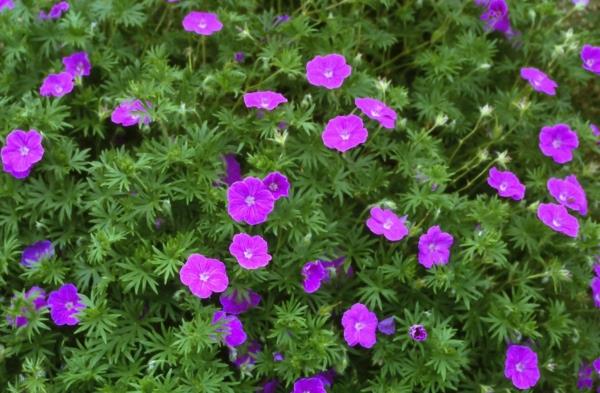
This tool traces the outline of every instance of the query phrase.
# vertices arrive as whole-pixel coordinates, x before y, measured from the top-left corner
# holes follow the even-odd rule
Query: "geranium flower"
[[[485,12],[481,15],[481,19],[486,23],[486,29],[491,30],[495,30],[504,33],[508,33],[511,28],[509,16],[509,9],[507,4],[505,0],[492,0],[487,2],[486,6],[487,8]]]
[[[525,67],[521,69],[520,74],[523,79],[528,81],[533,88],[535,90],[542,93],[553,96],[556,94],[557,83],[548,77],[545,73],[538,69],[533,67]]]
[[[326,279],[327,273],[320,261],[315,261],[311,262],[307,262],[302,269],[302,274],[304,278],[303,283],[304,291],[307,293],[313,293],[317,291],[320,287],[322,282]]]
[[[276,92],[270,91],[256,91],[258,92],[245,93],[243,97],[244,103],[247,108],[256,108],[269,111],[274,110],[278,106],[283,103],[287,103],[289,101],[281,94]]]
[[[68,283],[63,285],[57,290],[51,292],[48,297],[48,304],[50,311],[50,315],[55,324],[59,326],[64,325],[74,326],[79,323],[78,315],[86,306],[81,301],[80,295],[78,293],[77,288],[74,284]]]
[[[265,222],[274,208],[274,198],[271,192],[260,179],[253,177],[248,177],[243,180],[236,182],[229,187],[227,194],[227,209],[230,216],[235,222],[244,222],[250,225],[256,225]]]
[[[588,206],[586,194],[584,190],[578,181],[575,175],[569,175],[565,179],[551,178],[547,181],[547,188],[549,192],[555,199],[558,203],[583,215],[586,215]]]
[[[386,335],[392,335],[395,333],[396,329],[395,323],[395,319],[392,315],[392,317],[387,318],[380,321],[379,322],[377,327],[378,331]]]
[[[358,344],[365,348],[370,348],[374,346],[376,342],[376,331],[378,323],[377,316],[364,305],[360,303],[356,303],[351,308],[344,312],[342,319],[342,324],[344,328],[344,338],[348,345],[352,347],[356,346]]]
[[[330,149],[334,149],[339,151],[344,152],[366,142],[368,136],[368,132],[363,123],[362,119],[355,115],[349,115],[345,116],[337,116],[328,122],[322,135],[322,139],[325,146]]]
[[[563,164],[572,160],[573,156],[573,152],[579,145],[578,135],[566,124],[557,124],[553,126],[543,126],[539,135],[539,148],[544,155],[553,159],[556,163]]]
[[[227,288],[229,283],[225,265],[220,260],[208,258],[200,254],[191,254],[180,270],[180,279],[183,284],[189,287],[190,291],[196,296],[203,299],[209,297],[214,293],[224,292]]]
[[[292,393],[327,393],[321,379],[314,377],[310,378],[302,378],[297,380],[294,384],[293,391]]]
[[[5,9],[8,10],[12,10],[14,7],[14,2],[11,0],[0,0],[0,12],[4,11]]]
[[[309,83],[314,86],[323,87],[330,89],[335,89],[341,87],[345,79],[350,76],[352,69],[347,63],[343,55],[337,54],[330,54],[322,56],[316,56],[306,64],[306,76]]]
[[[244,233],[239,233],[234,236],[229,248],[230,253],[235,257],[237,261],[243,268],[251,270],[258,269],[267,266],[272,257],[268,252],[268,244],[261,235],[251,236]]]
[[[418,246],[419,251],[418,256],[419,263],[428,269],[435,265],[444,265],[448,263],[450,253],[450,249],[454,241],[453,236],[448,233],[441,231],[440,226],[432,226],[426,233],[420,236]]]
[[[61,97],[67,94],[71,93],[74,87],[73,81],[73,77],[70,73],[66,72],[60,72],[62,73],[52,74],[48,75],[44,80],[42,85],[39,90],[40,96],[48,96]]]
[[[192,32],[200,35],[209,36],[219,31],[223,28],[223,24],[220,21],[215,13],[192,11],[185,16],[182,22],[185,31]]]
[[[538,367],[538,361],[537,354],[528,347],[519,345],[509,345],[506,354],[504,374],[506,378],[510,379],[515,387],[519,389],[529,389],[536,385],[540,377],[540,373]]]
[[[368,117],[379,122],[382,127],[389,129],[395,128],[395,124],[397,119],[397,115],[395,111],[389,107],[383,102],[373,98],[365,97],[367,98],[355,98],[355,105]]]
[[[66,72],[71,74],[76,77],[79,76],[89,76],[91,69],[91,64],[88,55],[85,51],[77,52],[63,58],[62,61],[65,67]]]
[[[543,203],[538,206],[537,216],[545,225],[558,232],[570,237],[576,238],[578,234],[579,226],[577,218],[569,214],[566,208],[561,205],[550,203],[547,204]]]
[[[580,55],[583,63],[583,68],[590,72],[595,73],[600,75],[600,47],[593,46],[591,45],[585,44],[582,48]]]
[[[70,6],[67,1],[60,1],[52,6],[49,12],[40,11],[39,16],[41,20],[55,19],[59,19],[65,12],[69,10]]]
[[[289,193],[290,184],[286,176],[281,173],[276,171],[270,173],[262,180],[265,185],[273,195],[276,201],[277,200],[284,197],[288,197]]]
[[[42,136],[38,131],[33,129],[26,131],[17,129],[10,132],[7,136],[5,146],[0,150],[0,154],[3,166],[3,170],[18,179],[22,179],[28,176],[33,166],[43,158],[44,153],[44,149],[42,145]]]
[[[223,179],[223,182],[229,186],[238,181],[241,180],[241,168],[239,163],[236,158],[235,154],[226,154],[222,157],[225,163],[225,169],[226,175]]]
[[[29,267],[43,259],[51,257],[54,255],[54,248],[52,243],[48,240],[41,240],[43,241],[38,241],[26,247],[23,251],[20,263],[25,266]]]
[[[526,188],[512,171],[499,171],[496,167],[492,167],[489,171],[487,182],[490,186],[497,190],[499,196],[513,199],[514,200],[522,200],[524,197]]]
[[[408,233],[408,229],[405,224],[405,218],[399,218],[395,213],[390,210],[377,207],[372,207],[370,210],[370,216],[366,222],[367,227],[376,235],[383,235],[388,241],[398,241],[404,238]]]
[[[141,101],[137,99],[127,100],[121,102],[113,111],[111,115],[111,121],[115,124],[121,125],[124,127],[128,127],[137,125],[141,123],[147,125],[151,123],[151,119],[147,112],[147,109]],[[146,102],[146,106],[150,107],[150,104]]]
[[[219,300],[224,312],[228,314],[239,315],[257,306],[261,301],[261,296],[257,293],[251,290],[241,291],[235,289],[230,292],[226,292],[220,295]]]
[[[216,331],[222,333],[224,341],[229,347],[235,347],[243,344],[246,340],[247,336],[243,328],[242,322],[235,315],[228,315],[222,311],[218,311],[213,315],[212,324],[215,325],[220,324]]]

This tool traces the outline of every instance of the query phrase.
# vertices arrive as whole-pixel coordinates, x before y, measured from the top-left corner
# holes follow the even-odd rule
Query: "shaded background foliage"
[[[600,45],[598,2],[579,12],[567,0],[510,1],[511,23],[521,33],[511,42],[496,33],[485,33],[472,0],[182,1],[174,5],[158,0],[75,1],[61,20],[41,22],[36,17],[50,2],[21,1],[13,11],[0,13],[0,129],[3,137],[14,128],[41,130],[47,154],[28,179],[20,182],[5,174],[0,177],[0,281],[4,309],[14,294],[37,284],[51,291],[64,282],[75,282],[89,304],[77,328],[56,328],[45,311],[20,330],[1,323],[0,382],[8,392],[250,392],[268,378],[279,378],[288,389],[293,380],[333,367],[340,373],[331,392],[478,392],[512,388],[502,371],[506,343],[524,343],[537,350],[543,375],[536,391],[573,392],[579,365],[600,355],[599,319],[588,290],[594,253],[598,253],[599,150],[588,123],[600,120],[600,81],[580,67],[579,50],[584,43]],[[210,342],[210,319],[219,301],[200,301],[179,283],[178,270],[192,251],[225,261],[233,288],[252,288],[264,296],[262,305],[241,317],[249,337],[264,344],[255,368],[242,373],[230,365],[226,349]],[[225,212],[225,187],[215,186],[224,173],[222,154],[236,152],[245,175],[263,176],[273,169],[285,173],[292,182],[291,198],[280,201],[267,223],[251,228],[235,224]],[[401,114],[397,129],[389,133],[368,121],[369,138],[365,145],[342,155],[323,147],[320,134],[328,118],[353,111],[356,96],[379,97]],[[545,180],[575,173],[586,190],[591,207],[576,241],[552,232],[535,218],[536,203],[549,201]],[[398,334],[380,337],[373,351],[348,348],[341,335],[340,312],[360,300],[382,317],[398,316]],[[61,100],[43,98],[36,92],[45,75],[62,69],[61,57],[85,49],[92,61],[92,74]],[[328,91],[307,85],[303,66],[315,54],[344,53],[354,72],[340,90]],[[559,166],[540,153],[536,144],[540,127],[560,122],[570,123],[582,142],[570,164]],[[274,258],[268,268],[257,271],[242,270],[226,250],[234,233],[241,231],[265,235]],[[305,261],[343,256],[356,272],[355,278],[340,278],[311,296],[302,292],[300,270]],[[416,263],[416,242],[422,231],[437,223],[456,238],[449,265],[427,271]],[[410,237],[396,244],[374,236],[364,226],[370,205],[385,201],[412,223]],[[152,125],[125,129],[110,123],[110,111],[123,99],[134,96],[152,102]],[[512,169],[528,186],[525,201],[500,200],[484,182],[491,165]],[[281,91],[291,102],[261,118],[243,106],[241,93],[259,89]],[[205,39],[182,30],[181,19],[190,10],[216,11],[225,28]],[[534,94],[517,73],[521,66],[539,66],[560,84],[556,98]],[[18,264],[24,246],[45,237],[54,241],[58,255],[32,270]],[[411,342],[405,332],[412,323],[424,323],[431,338],[423,344]],[[245,62],[238,64],[232,59],[236,51],[246,52]],[[274,24],[276,15],[291,14],[289,22]],[[282,363],[272,361],[274,350],[286,354]],[[493,110],[487,115],[479,109],[486,104]]]

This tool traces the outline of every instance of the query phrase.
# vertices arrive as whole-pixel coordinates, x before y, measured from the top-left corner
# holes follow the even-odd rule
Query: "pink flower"
[[[344,312],[342,319],[342,324],[344,328],[344,338],[348,345],[352,347],[356,346],[358,344],[365,348],[370,348],[374,346],[376,342],[376,332],[378,321],[375,313],[371,312],[366,306],[360,303],[356,303],[351,308]]]
[[[383,235],[388,241],[398,241],[404,238],[408,233],[408,229],[405,224],[405,218],[400,218],[390,210],[377,207],[373,207],[370,211],[370,216],[366,222],[367,227],[376,235]]]
[[[185,16],[182,23],[185,31],[192,32],[201,35],[209,36],[222,29],[223,25],[219,20],[217,15],[213,13],[205,12],[192,11]]]
[[[180,279],[183,284],[189,287],[190,291],[196,296],[203,299],[211,296],[213,292],[218,293],[223,292],[227,289],[229,282],[225,266],[222,262],[216,259],[207,258],[200,254],[191,254],[180,270]]]
[[[419,263],[428,269],[435,265],[443,265],[447,264],[450,256],[450,249],[454,241],[453,236],[448,233],[441,231],[440,226],[433,226],[424,234],[419,237],[418,247],[419,251],[418,256]]]
[[[290,184],[286,176],[279,172],[275,171],[270,173],[262,180],[265,185],[271,192],[276,201],[277,200],[284,197],[288,197],[289,193]]]
[[[268,245],[264,238],[259,235],[253,236],[243,233],[235,234],[229,249],[230,253],[235,257],[237,261],[243,268],[251,270],[258,269],[267,266],[272,258],[272,257],[268,252]]]
[[[395,128],[395,126],[397,115],[394,110],[387,106],[383,102],[376,99],[366,97],[368,98],[355,98],[355,105],[368,117],[379,122],[382,127],[389,129]]]
[[[60,72],[62,73],[48,75],[44,80],[42,85],[39,90],[40,96],[48,96],[61,97],[72,92],[74,86],[73,81],[73,77],[70,73],[66,72]]]
[[[498,171],[496,167],[492,167],[489,172],[487,183],[498,191],[498,195],[502,197],[510,198],[514,200],[522,200],[524,197],[526,188],[514,173],[509,171]]]
[[[537,213],[538,218],[547,226],[555,231],[570,237],[576,238],[578,234],[579,226],[577,218],[569,214],[567,210],[564,206],[551,203],[547,204],[541,203],[538,208]]]
[[[575,175],[570,175],[564,179],[550,178],[547,183],[547,188],[550,194],[554,197],[557,202],[566,207],[578,212],[582,215],[586,215],[588,205],[586,195],[584,190],[578,181]]]
[[[364,126],[361,118],[355,115],[349,115],[345,116],[338,116],[332,119],[328,122],[322,135],[322,139],[325,146],[330,149],[334,149],[339,151],[344,152],[364,143],[367,139],[368,135],[368,131]]]
[[[573,156],[573,150],[579,146],[579,142],[577,134],[566,124],[557,124],[553,126],[544,126],[541,130],[539,136],[539,148],[544,155],[553,159],[556,163],[563,164],[572,160]]]
[[[276,92],[270,91],[256,91],[258,92],[245,93],[243,97],[244,103],[247,108],[256,108],[271,111],[281,104],[288,102],[286,98],[281,94]]]
[[[248,177],[243,180],[236,182],[229,187],[227,194],[228,203],[227,207],[230,217],[237,222],[244,222],[250,225],[256,225],[265,222],[274,208],[274,198],[271,192],[260,179],[253,177]]]
[[[321,86],[330,89],[335,89],[341,87],[345,79],[351,74],[352,68],[347,64],[343,55],[337,54],[330,54],[323,56],[316,56],[306,64],[306,74],[308,82],[314,86]]]
[[[545,73],[540,70],[536,68],[530,67],[521,68],[520,74],[522,78],[528,81],[534,90],[553,96],[556,94],[557,83],[548,77]]]

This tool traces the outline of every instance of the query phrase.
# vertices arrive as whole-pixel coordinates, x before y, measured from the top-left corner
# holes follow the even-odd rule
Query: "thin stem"
[[[467,189],[474,183],[482,176],[486,173],[487,173],[489,169],[496,162],[495,158],[474,178],[470,180],[469,181],[466,185],[457,191],[457,193],[459,193]]]
[[[464,137],[459,141],[458,145],[455,149],[450,158],[449,161],[452,161],[455,156],[458,152],[467,139],[469,139],[477,130],[481,122],[482,118],[482,116],[480,116],[472,130]]]

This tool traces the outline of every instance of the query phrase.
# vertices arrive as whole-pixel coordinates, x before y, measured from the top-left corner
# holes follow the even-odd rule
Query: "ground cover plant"
[[[0,390],[4,392],[191,392],[398,393],[421,392],[600,391],[600,231],[599,218],[600,124],[600,2],[593,0],[338,0],[274,1],[240,0],[138,0],[60,1],[0,0],[0,133],[2,168],[0,179]]]

